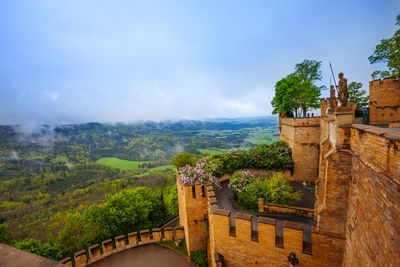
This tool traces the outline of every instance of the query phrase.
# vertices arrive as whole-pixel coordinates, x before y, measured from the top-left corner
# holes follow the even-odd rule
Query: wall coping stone
[[[140,233],[143,234],[149,233],[149,230],[141,230]]]
[[[258,219],[258,223],[270,224],[271,225],[276,225],[276,220],[275,218],[261,217],[261,215]]]
[[[156,228],[152,229],[152,232],[160,232],[161,230],[161,228]]]
[[[128,237],[137,235],[137,232],[132,232],[134,233],[130,233],[129,232]]]
[[[115,237],[116,242],[117,241],[125,238],[125,235],[122,235]]]
[[[90,245],[89,250],[92,250],[100,247],[100,245],[99,244],[95,244],[91,246]]]
[[[236,218],[245,220],[250,221],[251,221],[253,216],[252,214],[248,214],[240,212],[237,212],[235,216],[235,220]]]
[[[173,227],[166,227],[165,226],[164,231],[168,231],[173,230]]]
[[[86,251],[85,250],[81,250],[81,251],[75,253],[74,256],[77,257],[82,256],[80,255],[86,254]]]
[[[284,221],[283,223],[283,227],[290,228],[294,229],[303,230],[303,224],[290,221]]]
[[[387,139],[396,141],[400,141],[400,131],[397,131],[390,128],[381,128],[369,125],[357,124],[352,124],[351,127],[358,130],[363,131],[370,133],[387,138]]]
[[[230,211],[217,208],[212,208],[212,213],[215,214],[221,215],[224,216],[228,216],[226,217],[230,216],[231,212]]]
[[[112,243],[112,239],[109,239],[102,242],[103,245],[106,244]]]
[[[217,204],[217,200],[215,196],[214,197],[210,197],[209,199],[209,203],[212,204]]]
[[[72,258],[68,257],[63,259],[59,262],[63,264],[64,264],[72,260],[70,259]]]

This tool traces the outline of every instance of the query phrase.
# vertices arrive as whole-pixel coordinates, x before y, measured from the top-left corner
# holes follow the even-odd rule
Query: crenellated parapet
[[[234,217],[229,210],[220,209],[213,188],[210,184],[207,189],[209,234],[211,258],[211,266],[219,266],[225,264],[235,266],[285,266],[288,262],[288,256],[291,252],[295,253],[302,266],[340,266],[342,262],[342,258],[344,243],[344,238],[328,236],[316,230],[317,229],[306,224],[297,223],[288,221],[279,221],[273,218],[261,217],[256,218],[252,214],[237,212]]]
[[[140,233],[134,232],[127,235],[122,235],[118,236],[113,239],[109,239],[102,242],[101,245],[97,244],[90,246],[87,251],[85,249],[74,254],[73,260],[69,257],[62,260],[61,263],[67,266],[73,266],[73,261],[75,267],[83,267],[119,252],[146,244],[172,240],[180,240],[184,239],[184,228],[180,226],[174,228],[170,227],[160,228],[156,228],[151,230],[142,230]]]
[[[400,83],[398,79],[390,78],[386,78],[381,80],[380,79],[369,82],[369,96],[370,120],[370,124],[387,124],[400,121]]]
[[[180,179],[178,171],[176,175],[177,179],[177,186],[179,210],[180,225],[184,226],[186,244],[189,255],[193,251],[206,250],[206,245],[207,233],[204,225],[205,217],[207,210],[207,203],[205,186],[197,184],[195,185],[183,185]]]

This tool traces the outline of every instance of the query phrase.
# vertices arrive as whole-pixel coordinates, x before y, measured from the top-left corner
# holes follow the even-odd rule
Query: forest
[[[76,251],[116,235],[158,226],[170,218],[178,214],[174,168],[171,164],[171,158],[182,151],[197,154],[219,153],[237,148],[248,148],[264,143],[269,144],[279,139],[279,134],[277,117],[259,117],[261,118],[214,120],[207,121],[143,122],[131,124],[108,124],[94,123],[63,125],[28,125],[0,126],[0,241],[31,252],[57,260],[70,255]],[[134,214],[142,214],[137,218]]]

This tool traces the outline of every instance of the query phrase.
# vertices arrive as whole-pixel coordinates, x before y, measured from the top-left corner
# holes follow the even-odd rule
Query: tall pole
[[[335,78],[332,66],[330,60],[329,63],[332,75],[334,82],[336,90],[337,92],[338,90]]]

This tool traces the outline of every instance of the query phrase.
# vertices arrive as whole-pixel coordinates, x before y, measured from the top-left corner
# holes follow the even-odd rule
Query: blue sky
[[[400,11],[400,1],[383,0],[369,1],[302,1],[298,0],[256,1],[183,1],[106,1],[0,0],[0,124],[33,123],[68,123],[94,121],[109,122],[117,121],[128,122],[139,120],[198,119],[221,117],[240,117],[270,115],[275,83],[293,71],[295,64],[309,58],[322,61],[323,84],[329,86],[330,74],[328,60],[332,61],[335,72],[343,71],[348,80],[362,82],[367,90],[372,71],[383,66],[369,65],[368,59],[381,39],[391,37],[396,30],[395,17]]]

